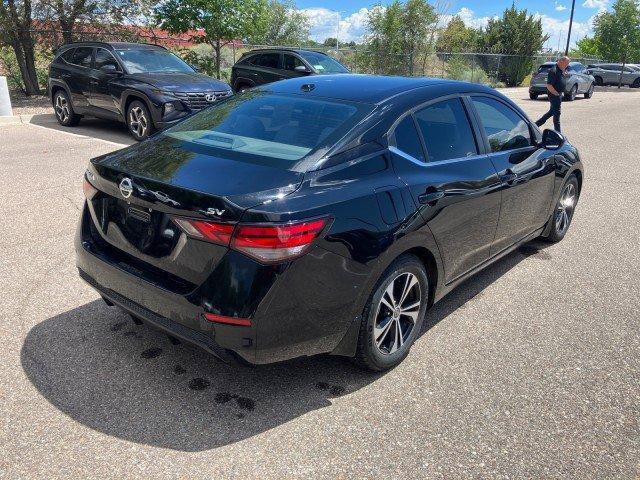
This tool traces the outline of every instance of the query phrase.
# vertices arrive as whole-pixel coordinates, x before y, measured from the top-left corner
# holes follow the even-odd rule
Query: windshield
[[[194,70],[180,58],[166,50],[149,48],[145,49],[135,49],[117,50],[117,53],[124,64],[129,73],[173,72],[186,73],[194,73]]]
[[[304,98],[297,95],[276,95],[262,91],[254,90],[233,96],[210,107],[185,120],[160,134],[184,142],[184,148],[194,148],[210,155],[221,155],[227,158],[294,170],[298,161],[323,147],[331,147],[372,110],[372,106],[350,102]]]
[[[327,55],[315,52],[307,51],[302,51],[298,53],[319,73],[322,74],[349,73],[349,70],[336,60]]]

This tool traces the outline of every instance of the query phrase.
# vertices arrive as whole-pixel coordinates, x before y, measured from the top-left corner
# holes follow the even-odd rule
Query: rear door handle
[[[445,192],[441,191],[433,191],[431,192],[422,194],[418,196],[418,200],[420,204],[425,204],[433,206],[441,199],[445,196]]]

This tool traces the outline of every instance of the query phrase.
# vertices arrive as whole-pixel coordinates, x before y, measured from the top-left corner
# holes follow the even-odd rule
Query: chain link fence
[[[540,64],[555,60],[556,54],[545,53],[529,56],[479,52],[459,53],[437,52],[428,50],[416,53],[396,54],[384,51],[372,51],[363,46],[337,48],[317,45],[259,45],[233,41],[223,45],[220,61],[221,79],[229,81],[232,66],[247,52],[258,49],[307,48],[326,53],[341,62],[353,73],[412,76],[425,76],[460,80],[490,85],[496,87],[528,85],[530,77]],[[216,76],[214,47],[200,42],[197,34],[170,35],[166,32],[153,28],[115,26],[110,28],[99,28],[74,31],[72,35],[55,29],[41,29],[31,32],[36,40],[36,60],[39,79],[46,82],[47,69],[56,49],[71,37],[75,41],[122,41],[151,43],[169,48],[205,74]],[[14,89],[19,87],[20,78],[15,57],[11,60],[12,52],[7,46],[0,49],[0,74],[8,75],[10,84]],[[585,64],[601,62],[600,59],[584,57],[571,59]]]

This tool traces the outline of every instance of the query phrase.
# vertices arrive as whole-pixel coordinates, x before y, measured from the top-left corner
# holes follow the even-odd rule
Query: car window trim
[[[433,164],[440,164],[444,162],[463,160],[485,155],[486,153],[486,148],[479,140],[478,134],[481,132],[476,125],[476,120],[465,104],[466,93],[455,93],[445,95],[429,100],[411,108],[397,118],[387,132],[386,136],[390,145],[395,147],[399,151],[412,158],[415,158],[399,149],[397,146],[395,135],[395,129],[406,116],[411,115],[423,149],[423,154],[425,158],[424,163],[417,159],[414,160],[422,165]],[[461,157],[456,157],[451,159],[439,160],[430,160],[423,136],[415,117],[415,113],[428,107],[434,104],[449,100],[457,97],[461,103],[472,131],[476,148],[477,154],[473,156]]]
[[[501,150],[496,152],[492,152],[486,131],[478,112],[473,102],[473,97],[488,97],[504,105],[518,115],[526,124],[528,128],[531,142],[535,142],[536,136],[533,131],[531,123],[527,118],[507,103],[498,97],[487,93],[480,92],[478,93],[473,93],[468,95],[469,105],[472,109],[485,145],[485,150],[487,155],[503,154],[507,152],[517,152],[526,149],[534,148],[537,149],[537,145],[533,144],[525,147],[521,147],[505,150]]]
[[[98,50],[103,50],[110,54],[113,59],[114,59],[119,68],[119,72],[124,73],[125,71],[123,65],[121,64],[119,60],[112,52],[107,49],[103,47],[97,47],[94,49],[93,56],[93,62],[92,60],[93,69],[96,69],[95,66],[96,59]]]

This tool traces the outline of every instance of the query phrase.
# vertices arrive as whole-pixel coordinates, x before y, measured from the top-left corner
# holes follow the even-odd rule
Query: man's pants
[[[549,111],[542,116],[536,123],[537,126],[541,126],[551,117],[553,117],[554,129],[559,132],[561,131],[560,121],[561,109],[561,96],[557,96],[549,94],[550,107]]]

